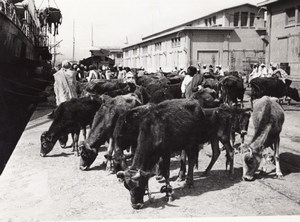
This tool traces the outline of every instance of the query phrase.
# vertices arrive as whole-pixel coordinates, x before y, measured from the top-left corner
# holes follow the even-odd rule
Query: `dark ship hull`
[[[25,32],[21,29],[27,26],[22,26],[19,21],[15,19],[13,14],[4,10],[2,4],[2,9],[0,12],[0,175],[3,170],[15,147],[31,116],[34,111],[37,104],[46,98],[44,91],[45,87],[49,84],[51,65],[46,61],[52,58],[46,45],[42,45],[38,38],[43,37],[31,31]]]

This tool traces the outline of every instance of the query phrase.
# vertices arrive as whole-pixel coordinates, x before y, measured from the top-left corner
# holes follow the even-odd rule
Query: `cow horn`
[[[138,170],[136,174],[132,176],[132,179],[135,180],[139,179],[141,176],[140,170]]]

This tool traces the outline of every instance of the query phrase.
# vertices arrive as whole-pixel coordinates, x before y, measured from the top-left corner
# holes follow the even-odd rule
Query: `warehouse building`
[[[123,48],[123,58],[124,66],[135,68],[144,68],[149,72],[157,71],[160,67],[165,73],[172,70],[176,67],[186,69],[188,66],[201,64],[222,65],[224,70],[233,71],[237,71],[247,73],[251,72],[251,67],[253,63],[265,63],[265,51],[267,43],[265,39],[266,32],[265,23],[263,19],[264,11],[253,5],[249,4],[243,4],[238,6],[227,8],[205,16],[165,30],[152,34],[143,38],[141,42]]]
[[[300,0],[267,0],[258,4],[260,11],[265,11],[267,15],[267,32],[265,37],[267,40],[268,44],[266,48],[266,63],[269,64],[273,62],[278,64],[290,74],[289,78],[293,80],[293,84],[298,88],[300,88]]]

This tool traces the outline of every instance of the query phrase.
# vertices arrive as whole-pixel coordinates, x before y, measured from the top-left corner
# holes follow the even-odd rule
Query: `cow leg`
[[[188,161],[188,171],[186,183],[188,187],[192,187],[193,185],[193,178],[194,166],[196,165],[197,161],[198,154],[199,150],[197,149],[193,149],[192,147],[192,149],[187,151]]]
[[[161,158],[159,158],[159,160],[157,164],[156,165],[156,180],[161,181],[163,178],[162,170],[161,170],[163,166],[161,166],[165,163],[163,163],[163,159]]]
[[[180,182],[185,180],[186,178],[186,154],[185,150],[183,150],[181,151],[180,160],[180,170],[179,172],[177,181],[181,181]]]
[[[211,140],[212,156],[211,160],[209,164],[204,173],[204,176],[208,176],[214,164],[218,158],[220,154],[219,141],[219,140],[215,138]]]
[[[107,152],[104,156],[107,160],[106,164],[107,164],[106,170],[109,171],[113,171],[112,160],[112,156],[114,149],[113,139],[111,137],[109,140],[109,144]]]
[[[232,176],[234,173],[234,169],[233,165],[234,159],[234,154],[232,146],[230,145],[230,141],[229,143],[227,142],[223,142],[221,141],[225,147],[226,149],[226,172],[227,170],[228,165],[229,167],[229,174]]]
[[[160,192],[162,193],[166,193],[166,197],[165,195],[167,201],[172,201],[173,199],[173,189],[171,185],[170,184],[169,175],[170,177],[170,155],[165,155],[161,157],[161,172],[164,177],[165,177],[165,181],[166,185],[162,186]]]
[[[86,136],[86,127],[84,127],[86,126],[82,127],[82,132],[84,139],[85,141],[87,137]]]
[[[75,154],[74,152],[75,156],[79,156],[79,148],[78,143],[79,139],[80,129],[78,132],[74,133],[73,140],[74,145],[75,149]]]
[[[279,146],[280,140],[279,136],[275,139],[274,146],[274,154],[275,160],[276,170],[276,174],[279,179],[283,179],[283,175],[280,168],[279,152]]]

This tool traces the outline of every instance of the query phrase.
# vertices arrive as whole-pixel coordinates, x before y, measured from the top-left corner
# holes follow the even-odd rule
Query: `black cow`
[[[122,151],[131,147],[133,152],[134,152],[137,145],[137,141],[139,130],[139,125],[143,119],[144,115],[150,110],[151,104],[146,105],[140,106],[127,111],[122,115],[121,115],[117,121],[116,126],[114,131],[114,135],[116,154],[114,158],[114,165],[116,171],[123,169],[124,171],[125,161],[129,156],[124,156]],[[196,99],[200,103],[201,107],[215,107],[220,105],[219,101],[215,99],[216,94],[214,90],[208,89],[202,89],[192,95],[191,99]],[[134,155],[132,153],[130,156]]]
[[[259,167],[262,158],[262,154],[264,149],[270,147],[274,150],[275,161],[276,165],[276,174],[279,179],[283,177],[282,173],[280,169],[279,156],[279,149],[280,135],[285,118],[284,111],[281,106],[277,103],[276,98],[272,98],[265,96],[254,102],[253,114],[252,116],[254,127],[254,135],[249,145],[245,144],[242,148],[244,153],[243,158],[243,180],[250,181],[254,179],[254,173]]]
[[[62,137],[62,143],[67,141],[63,141],[69,133],[72,133],[73,139],[73,149],[78,153],[78,139],[81,128],[85,128],[87,125],[91,125],[95,114],[101,105],[103,101],[104,97],[100,98],[90,96],[92,97],[74,98],[60,104],[54,113],[54,119],[48,131],[42,133],[41,138],[41,146],[40,155],[43,157],[49,153],[53,148],[58,139]]]
[[[166,185],[162,187],[161,191],[166,193],[168,198],[172,192],[172,188],[169,183],[170,157],[171,153],[175,151],[185,150],[187,154],[189,161],[187,184],[193,185],[193,170],[198,158],[198,144],[202,143],[203,134],[205,134],[206,128],[203,124],[205,122],[204,118],[204,114],[198,101],[194,100],[179,99],[165,101],[151,106],[150,111],[145,114],[139,126],[139,132],[137,146],[132,165],[129,170],[123,171],[118,171],[117,176],[123,178],[125,187],[130,191],[132,207],[135,209],[139,209],[143,207],[143,198],[149,177],[152,175],[151,171],[160,158],[162,159],[161,170],[166,181]]]
[[[244,138],[247,133],[249,124],[249,120],[251,116],[250,109],[251,111],[250,107],[249,109],[245,109],[241,111],[237,110],[237,112],[233,120],[231,132],[231,137],[233,148],[235,144],[235,135],[236,133],[240,134],[241,141],[242,145],[244,142]]]
[[[224,103],[231,105],[234,103],[237,105],[238,101],[237,99],[239,99],[241,103],[241,107],[243,107],[243,99],[245,91],[243,80],[241,77],[232,75],[230,75],[225,77],[220,81],[221,87],[221,93]]]
[[[129,93],[133,93],[136,89],[136,88],[135,84],[131,83],[125,83],[120,80],[112,80],[100,79],[96,79],[98,80],[93,80],[89,82],[85,83],[85,85],[83,88],[84,94],[86,94],[107,95],[111,97],[115,97],[119,95],[124,95]]]
[[[118,117],[127,110],[128,110],[141,104],[138,98],[135,94],[128,94],[115,97],[105,101],[100,108],[96,114],[91,128],[90,133],[87,139],[81,146],[81,152],[80,169],[85,170],[89,168],[96,158],[98,154],[98,148],[107,141],[110,140],[110,144],[106,158],[110,159],[113,151],[114,143],[111,139]]]
[[[292,81],[287,79],[286,78],[285,83],[280,79],[276,78],[274,78],[259,77],[251,80],[250,84],[251,88],[251,104],[253,108],[253,100],[256,99],[260,98],[264,96],[268,96],[280,98],[286,96],[287,96],[296,101],[299,102],[300,100],[299,94],[297,89],[290,87]]]
[[[220,154],[219,142],[221,142],[226,150],[226,171],[229,165],[229,173],[231,177],[234,173],[233,162],[234,155],[233,148],[230,142],[230,138],[232,123],[236,110],[228,105],[222,104],[220,107],[208,109],[209,108],[203,108],[205,116],[205,120],[204,125],[206,128],[205,134],[202,135],[204,143],[206,142],[210,142],[212,150],[212,158],[209,164],[204,173],[205,176],[209,175],[211,169],[218,158]],[[186,160],[185,153],[182,153],[181,158],[181,167],[178,180],[185,180],[186,164]]]

